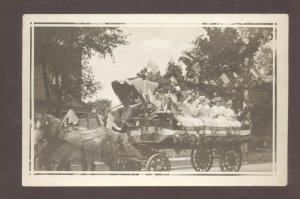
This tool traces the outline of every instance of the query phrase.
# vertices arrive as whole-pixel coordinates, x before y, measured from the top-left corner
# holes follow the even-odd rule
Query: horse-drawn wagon
[[[250,141],[251,139],[250,131],[244,131],[232,124],[236,121],[226,122],[208,122],[203,118],[185,117],[179,113],[175,113],[168,111],[156,111],[151,101],[152,92],[159,84],[140,78],[136,78],[124,81],[116,81],[112,82],[112,88],[122,103],[121,107],[111,109],[108,114],[108,120],[105,128],[98,118],[91,117],[79,120],[72,111],[64,117],[62,121],[49,115],[45,114],[39,118],[40,124],[39,130],[43,132],[40,140],[47,139],[47,143],[41,153],[38,153],[47,168],[54,158],[59,170],[72,170],[71,166],[72,160],[82,165],[81,170],[95,170],[95,162],[100,161],[106,163],[111,170],[134,170],[159,171],[171,171],[171,165],[170,161],[164,149],[172,149],[178,151],[185,149],[191,150],[190,158],[193,168],[197,171],[209,171],[213,165],[214,159],[218,158],[221,170],[224,171],[239,171],[242,164],[242,158],[241,145]],[[114,124],[119,122],[123,124],[120,133]],[[125,114],[126,119],[122,120]]]
[[[193,168],[197,171],[209,171],[213,164],[214,159],[218,158],[221,170],[224,171],[239,171],[241,167],[243,158],[241,149],[241,145],[248,142],[252,139],[250,134],[250,130],[242,130],[237,126],[225,124],[208,125],[200,118],[184,118],[179,114],[175,114],[171,112],[157,111],[152,110],[153,106],[150,101],[152,91],[156,88],[154,83],[137,77],[136,79],[124,81],[114,81],[112,84],[114,90],[121,102],[127,106],[138,107],[138,111],[134,112],[129,120],[125,124],[126,131],[133,145],[138,149],[144,158],[137,164],[133,164],[129,157],[124,159],[120,156],[120,167],[129,170],[138,170],[144,167],[146,171],[171,171],[171,164],[167,154],[163,152],[166,149],[174,149],[177,151],[184,149],[191,149],[190,157]],[[134,169],[124,166],[124,164],[129,165],[140,165]],[[121,113],[125,111],[123,107],[112,111]],[[128,100],[133,104],[128,105]],[[182,121],[187,119],[189,122]]]

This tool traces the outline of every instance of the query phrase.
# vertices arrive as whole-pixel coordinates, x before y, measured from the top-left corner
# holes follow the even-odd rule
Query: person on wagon
[[[226,107],[224,111],[224,116],[228,118],[236,119],[236,116],[232,108],[232,100],[230,100],[226,102]]]
[[[209,114],[210,110],[210,108],[206,102],[206,100],[205,96],[201,96],[199,98],[198,97],[199,103],[197,107],[195,117],[203,117],[205,115]]]
[[[226,107],[224,111],[224,115],[229,122],[230,122],[231,126],[236,127],[241,127],[241,121],[240,123],[237,119],[237,115],[235,114],[233,109],[232,108],[232,100],[230,100],[226,102]]]
[[[154,99],[153,104],[155,105],[156,109],[156,111],[162,111],[163,109],[163,104],[161,100],[160,101],[160,96],[158,92],[155,92],[154,95]]]
[[[187,91],[186,96],[186,98],[183,103],[189,104],[193,104],[192,103],[194,100],[194,93],[193,95],[192,91]]]
[[[221,116],[224,116],[225,107],[221,105],[222,98],[220,97],[216,97],[214,100],[215,105],[211,108],[211,115],[213,118],[217,118]]]

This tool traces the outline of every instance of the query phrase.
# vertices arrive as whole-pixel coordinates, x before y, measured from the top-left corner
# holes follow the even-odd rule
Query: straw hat
[[[232,100],[230,100],[225,103],[228,105],[232,105]]]
[[[214,102],[221,101],[221,97],[216,97],[214,100]]]
[[[205,100],[206,99],[205,96],[200,96],[198,99],[201,101]]]

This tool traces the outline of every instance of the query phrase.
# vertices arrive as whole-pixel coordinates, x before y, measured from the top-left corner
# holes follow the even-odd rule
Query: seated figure
[[[225,107],[221,105],[221,97],[216,97],[214,100],[215,104],[211,109],[211,116],[214,118],[222,118],[220,117],[224,116]]]
[[[237,122],[236,116],[233,110],[232,109],[232,101],[230,100],[226,102],[226,107],[224,113],[224,115],[232,127],[241,127],[241,124],[238,120]]]
[[[196,117],[200,117],[209,116],[210,112],[210,108],[208,104],[206,102],[206,98],[203,96],[201,96],[199,98],[198,97],[199,103],[196,109],[196,112],[194,116]]]
[[[204,124],[202,120],[194,117],[196,113],[197,109],[196,106],[190,103],[186,100],[183,103],[179,102],[177,106],[178,106],[178,112],[174,115],[176,119],[180,122],[180,125],[188,127],[192,127],[196,128],[199,127],[203,127]]]
[[[215,127],[230,127],[230,126],[226,119],[224,115],[225,109],[225,107],[221,105],[221,97],[217,97],[214,99],[215,103],[215,107],[214,105],[211,109],[211,115],[214,120],[215,124]]]

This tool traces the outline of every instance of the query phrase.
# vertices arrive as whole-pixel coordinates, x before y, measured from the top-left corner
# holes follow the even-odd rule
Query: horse
[[[82,168],[79,170],[95,170],[95,162],[102,162],[106,164],[110,170],[114,170],[116,159],[116,144],[114,135],[112,131],[104,127],[94,130],[93,135],[97,135],[79,144],[75,144],[64,139],[66,132],[70,135],[84,133],[80,131],[74,132],[70,131],[66,131],[62,124],[62,121],[51,115],[43,113],[43,114],[36,115],[35,120],[35,130],[35,147],[36,170],[44,169],[51,170],[55,167],[56,170],[72,170],[72,163],[79,162]]]

